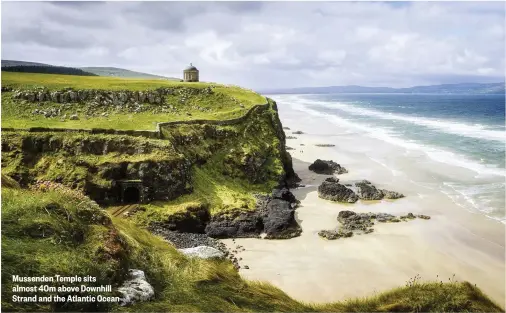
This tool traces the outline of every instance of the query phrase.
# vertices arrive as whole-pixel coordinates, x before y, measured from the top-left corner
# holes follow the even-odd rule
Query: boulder
[[[130,269],[129,274],[130,278],[123,283],[122,286],[116,290],[123,295],[120,299],[120,305],[125,306],[137,302],[150,300],[154,295],[154,290],[152,286],[147,282],[144,272],[142,270],[134,269]]]
[[[272,194],[272,198],[277,199],[279,199],[287,201],[291,204],[296,204],[300,203],[300,201],[296,199],[296,198],[290,190],[286,188],[281,188],[283,189],[273,189]]]
[[[338,215],[338,220],[342,225],[341,230],[346,231],[362,230],[364,231],[368,228],[373,226],[374,224],[372,221],[372,215],[368,213],[357,213],[350,211],[340,211]]]
[[[345,210],[344,211],[340,211],[338,214],[338,220],[346,219],[357,214],[358,213],[352,212],[354,211]]]
[[[290,204],[290,202],[279,199],[272,199],[267,205],[267,215],[263,218],[264,230],[267,239],[275,239],[290,238],[299,236],[302,231],[295,219],[295,211]]]
[[[77,114],[72,114],[69,119],[72,120],[79,120],[79,118]]]
[[[350,189],[336,182],[324,181],[318,188],[318,193],[319,197],[328,200],[341,202],[354,203],[358,200],[358,196]]]
[[[318,234],[321,237],[330,240],[334,240],[340,238],[341,236],[337,231],[329,230],[321,230],[323,231],[319,231]]]
[[[358,184],[371,184],[371,182],[367,180],[362,180],[358,182],[356,183]]]
[[[178,249],[179,251],[189,257],[197,257],[203,259],[211,259],[215,258],[220,259],[225,257],[225,254],[221,251],[215,248],[207,246],[199,246],[190,248],[182,249]]]
[[[388,190],[383,189],[380,191],[384,194],[384,198],[387,199],[397,199],[402,198],[405,196],[401,193],[400,193],[392,191],[388,191]]]
[[[414,219],[417,217],[411,213],[408,213],[407,215],[399,217],[402,219]]]
[[[383,199],[384,195],[382,191],[377,189],[377,188],[369,183],[369,184],[363,182],[359,182],[354,185],[357,187],[357,194],[360,199],[367,200],[379,200]]]
[[[222,238],[245,237],[259,237],[259,236],[263,229],[263,224],[262,219],[256,211],[250,212],[240,212],[232,214],[220,214],[213,216],[205,228],[205,233],[212,238]]]
[[[382,222],[382,223],[391,221],[396,218],[395,216],[387,213],[377,213],[375,217],[378,222]]]
[[[326,178],[325,181],[328,182],[338,183],[339,181],[339,179],[335,177],[328,177],[330,178]]]
[[[332,160],[328,161],[317,159],[314,163],[309,166],[309,170],[316,172],[314,173],[322,174],[331,175],[335,173],[338,174],[343,174],[348,172],[345,168],[334,162]]]

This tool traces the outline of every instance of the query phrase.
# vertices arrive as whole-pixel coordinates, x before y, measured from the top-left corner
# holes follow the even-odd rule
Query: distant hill
[[[180,78],[168,77],[157,75],[133,71],[125,69],[112,67],[79,67],[82,71],[94,74],[100,76],[117,77],[128,78],[151,79],[181,80]],[[35,67],[45,66],[46,67],[51,67],[49,66],[64,68],[71,68],[69,67],[56,66],[52,65],[43,63],[13,60],[1,60],[1,66],[3,71],[6,67],[23,66],[30,66],[31,68],[27,68],[25,72],[29,71],[35,73],[43,73],[40,71],[36,71]],[[56,73],[54,74],[65,74],[61,72]]]
[[[179,78],[168,77],[151,74],[143,73],[120,68],[110,67],[81,67],[81,69],[95,74],[101,76],[119,77],[128,78],[136,78],[157,79],[180,80]]]
[[[11,60],[1,60],[1,66],[2,68],[6,67],[19,66],[50,66],[52,65],[42,63],[32,62],[23,61]]]
[[[374,87],[352,86],[340,86],[318,87],[306,87],[286,89],[279,89],[261,90],[260,93],[269,94],[321,94],[344,93],[419,93],[426,94],[430,93],[441,94],[505,94],[505,82],[500,83],[471,83],[449,84],[422,86],[418,86],[407,88]]]
[[[54,74],[66,75],[89,76],[98,76],[98,75],[88,72],[82,70],[77,68],[66,67],[47,65],[19,65],[15,66],[2,67],[2,71],[11,72],[33,73]]]

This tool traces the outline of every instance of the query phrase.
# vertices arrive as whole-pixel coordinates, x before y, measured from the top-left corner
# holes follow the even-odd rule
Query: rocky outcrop
[[[300,235],[302,231],[295,219],[295,211],[290,202],[280,199],[273,199],[267,204],[266,213],[263,217],[264,231],[267,239],[273,239],[292,238]]]
[[[352,237],[354,233],[367,234],[374,232],[373,226],[375,225],[374,221],[382,223],[398,223],[398,222],[411,220],[417,218],[411,213],[406,214],[408,215],[398,217],[387,213],[358,213],[348,210],[338,212],[337,219],[340,225],[334,230],[323,230],[317,233],[321,237],[330,240],[334,240],[340,238]],[[426,219],[430,219],[430,217],[423,215],[418,215],[419,218]]]
[[[257,211],[248,212],[233,211],[213,216],[210,221],[206,226],[205,231],[208,236],[215,238],[220,238],[259,237],[259,236],[263,229],[263,222]]]
[[[341,174],[348,173],[348,171],[343,167],[331,160],[330,161],[320,160],[322,159],[317,159],[314,163],[309,166],[309,170],[310,170],[318,174],[332,175],[333,174]]]
[[[360,199],[367,200],[378,200],[385,199],[397,199],[405,197],[403,194],[397,192],[391,191],[384,189],[378,189],[367,180],[363,180],[363,181],[355,183],[355,185],[357,188],[357,194]]]
[[[323,182],[318,188],[318,196],[324,199],[333,201],[350,203],[354,203],[358,201],[358,197],[353,190],[348,188],[343,185],[339,184],[337,178],[331,178]]]
[[[199,246],[190,248],[182,249],[178,249],[180,252],[189,257],[195,257],[203,259],[221,259],[225,258],[225,254],[219,250],[215,248],[207,246]]]
[[[376,187],[370,184],[368,184],[364,182],[354,184],[357,188],[357,194],[360,199],[367,200],[379,200],[383,199],[384,195],[382,191],[377,189]]]
[[[137,302],[150,300],[154,295],[154,290],[152,286],[148,283],[145,276],[144,271],[136,269],[130,269],[129,272],[129,279],[124,282],[118,289],[117,291],[123,295],[120,298],[120,305],[123,306],[129,305]]]
[[[210,237],[219,238],[244,237],[259,237],[261,233],[265,233],[267,239],[281,239],[299,236],[302,231],[295,218],[295,211],[298,201],[288,189],[284,188],[274,190],[271,196],[257,196],[257,205],[255,211],[245,212],[232,212],[220,214],[212,217],[205,230]]]
[[[169,216],[166,221],[160,222],[150,222],[149,228],[154,232],[164,234],[161,230],[170,231],[175,231],[189,233],[205,233],[206,224],[210,221],[210,215],[208,207],[206,204],[199,204],[186,207],[186,211],[175,213]]]
[[[38,176],[49,180],[82,190],[94,200],[102,204],[121,202],[121,187],[119,181],[130,180],[137,180],[144,190],[139,190],[145,201],[160,200],[170,200],[192,191],[191,168],[192,164],[182,156],[176,153],[168,142],[157,140],[126,136],[111,136],[58,133],[8,133],[2,134],[2,164],[16,162],[17,167],[12,175],[24,188],[35,182]],[[155,153],[159,151],[164,151],[165,156]],[[145,158],[133,158],[143,154]],[[110,159],[111,154],[116,157]],[[151,154],[156,154],[152,159]]]
[[[402,193],[397,193],[399,192],[384,190],[386,189],[381,189],[382,194],[383,192],[384,198],[385,199],[397,199],[405,197]]]

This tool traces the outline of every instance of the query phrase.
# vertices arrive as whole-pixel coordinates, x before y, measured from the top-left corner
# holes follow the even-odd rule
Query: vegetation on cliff
[[[189,83],[165,80],[130,79],[106,77],[94,77],[2,72],[2,127],[23,128],[35,127],[88,129],[99,128],[122,130],[154,130],[158,122],[194,120],[198,119],[217,120],[228,119],[244,115],[251,106],[266,103],[266,99],[258,94],[238,87],[211,83]]]

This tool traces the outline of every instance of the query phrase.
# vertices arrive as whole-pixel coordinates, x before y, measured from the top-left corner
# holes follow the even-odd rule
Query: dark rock
[[[359,182],[356,183],[359,184],[371,184],[371,182],[367,180],[363,180]]]
[[[406,214],[408,215],[402,216],[399,218],[408,219],[414,219],[417,217],[411,213]]]
[[[395,216],[390,214],[384,213],[377,213],[376,216],[376,220],[383,223],[388,222],[395,218]]]
[[[321,230],[323,231],[319,231],[318,234],[321,237],[330,240],[334,240],[340,238],[341,236],[337,231],[327,230]]]
[[[249,266],[246,265],[242,268],[246,269],[249,269]]]
[[[296,132],[291,132],[294,134],[305,134],[301,131],[294,131]]]
[[[342,237],[347,238],[351,237],[353,236],[353,232],[351,231],[341,231],[340,233]]]
[[[162,222],[153,222],[151,227],[160,227],[171,231],[175,231],[191,233],[204,233],[206,226],[210,219],[210,214],[207,205],[201,204],[199,205],[191,206],[184,212],[173,214],[166,221]]]
[[[331,175],[335,173],[338,174],[343,174],[348,172],[345,168],[334,162],[332,160],[328,161],[317,159],[314,163],[309,166],[309,170],[316,172],[314,173],[322,174]]]
[[[328,177],[330,178],[326,178],[325,181],[328,182],[338,183],[339,181],[339,179],[335,177]]]
[[[296,198],[290,190],[286,188],[281,188],[283,189],[274,189],[272,192],[272,198],[277,199],[281,199],[289,202],[290,203],[300,203],[300,201],[296,199]]]
[[[381,200],[384,196],[383,191],[379,190],[374,186],[367,183],[361,182],[359,182],[354,185],[357,187],[357,194],[360,199],[367,200]]]
[[[385,190],[386,189],[382,189],[381,191],[384,195],[384,198],[387,199],[397,199],[402,198],[405,196],[402,194],[397,192]]]
[[[338,214],[338,220],[345,219],[346,219],[357,214],[358,213],[356,213],[352,211],[344,210],[346,211],[340,211]]]
[[[341,230],[346,231],[362,230],[364,231],[368,228],[373,226],[372,218],[369,213],[357,213],[350,211],[340,211],[338,215],[338,220],[342,225]]]
[[[333,201],[352,203],[356,202],[358,200],[358,196],[350,189],[346,188],[345,186],[338,183],[328,181],[324,181],[318,188],[318,193],[319,197],[325,199]]]
[[[419,214],[421,215],[417,215],[418,218],[425,219],[427,220],[431,218],[431,217],[427,215],[423,215]]]
[[[264,230],[267,239],[279,239],[290,238],[298,236],[301,234],[302,230],[295,219],[295,211],[291,207],[289,202],[279,199],[272,199],[267,206],[267,216],[263,218]]]
[[[210,221],[205,228],[205,232],[211,237],[216,238],[246,237],[258,237],[263,229],[263,223],[261,218],[256,211],[248,212],[236,212],[221,214],[212,217]]]

